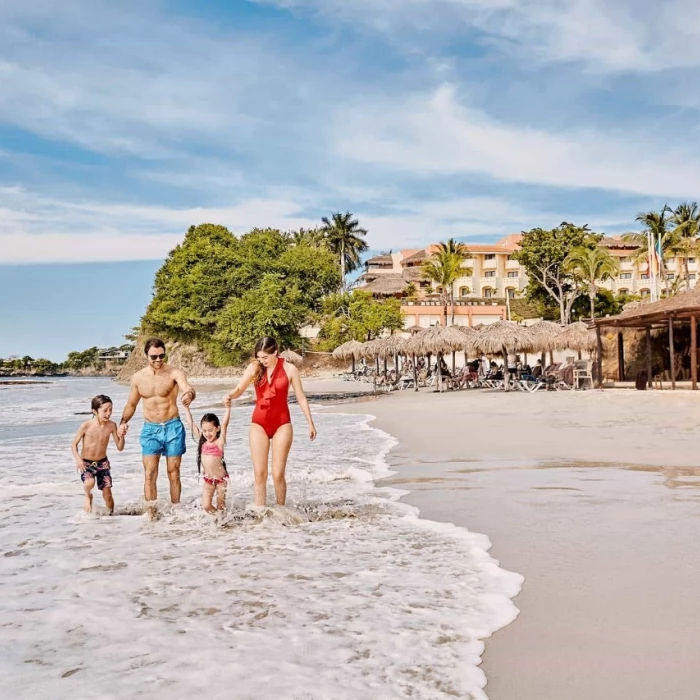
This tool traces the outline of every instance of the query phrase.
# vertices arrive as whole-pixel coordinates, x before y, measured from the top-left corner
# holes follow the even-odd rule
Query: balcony
[[[501,306],[505,305],[505,297],[500,297],[486,298],[477,297],[473,298],[462,298],[455,299],[455,307],[464,306]],[[442,308],[443,302],[436,300],[425,300],[409,301],[405,299],[401,299],[401,307],[410,306],[429,307],[427,306]]]

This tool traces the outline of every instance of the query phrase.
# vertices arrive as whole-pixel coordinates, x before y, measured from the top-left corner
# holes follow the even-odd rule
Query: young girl
[[[224,459],[224,449],[226,442],[226,434],[230,419],[231,400],[225,403],[226,407],[222,423],[215,414],[207,413],[201,418],[201,428],[195,425],[189,406],[185,406],[186,421],[194,438],[198,443],[197,461],[198,473],[203,473],[202,508],[209,513],[214,513],[225,509],[225,499],[229,478]],[[212,503],[216,493],[216,506]]]
[[[104,395],[97,395],[92,399],[91,408],[94,418],[83,423],[78,430],[71,446],[77,469],[81,475],[81,479],[84,485],[85,499],[84,511],[91,513],[93,500],[92,491],[96,483],[103,496],[104,501],[111,514],[114,510],[114,503],[111,490],[112,482],[110,464],[106,455],[110,437],[113,438],[118,451],[123,451],[125,442],[124,436],[119,436],[115,422],[110,420],[112,414],[113,406],[111,399]],[[82,450],[78,452],[78,446],[82,440]]]

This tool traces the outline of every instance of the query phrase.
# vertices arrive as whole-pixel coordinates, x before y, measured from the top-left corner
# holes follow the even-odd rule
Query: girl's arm
[[[112,422],[112,431],[111,433],[116,446],[118,451],[123,451],[125,444],[125,435],[119,433],[116,423]]]
[[[194,422],[192,414],[189,405],[182,404],[185,412],[186,422],[194,439],[198,441],[200,438],[200,431],[198,426]]]
[[[85,471],[84,463],[78,449],[79,444],[83,438],[86,430],[87,423],[83,422],[78,430],[71,444],[71,448],[77,469],[81,472]]]
[[[225,397],[226,398],[232,400],[238,399],[244,392],[252,382],[255,376],[259,364],[256,360],[248,366],[236,388]]]
[[[308,401],[303,389],[300,375],[296,367],[290,364],[285,363],[284,369],[288,369],[288,375],[290,379],[299,405],[307,420],[309,429],[309,436],[312,441],[316,438],[317,432],[312,418]]]
[[[231,412],[231,400],[228,396],[224,400],[225,410],[221,426],[221,431],[220,438],[222,445],[225,445],[226,443],[227,430],[229,425]]]

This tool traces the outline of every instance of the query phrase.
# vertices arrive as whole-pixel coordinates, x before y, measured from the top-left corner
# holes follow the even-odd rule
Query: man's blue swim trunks
[[[142,429],[140,440],[143,455],[163,455],[167,457],[174,457],[183,455],[186,451],[186,435],[182,420],[178,417],[163,423],[157,423],[145,422]]]

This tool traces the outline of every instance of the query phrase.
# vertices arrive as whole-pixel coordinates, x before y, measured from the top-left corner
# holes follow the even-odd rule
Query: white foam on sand
[[[231,484],[228,511],[213,518],[201,511],[193,443],[184,459],[182,504],[167,504],[167,482],[161,474],[157,520],[149,520],[140,496],[142,481],[136,423],[125,453],[111,452],[117,517],[102,516],[101,496],[95,491],[95,515],[81,514],[82,492],[69,452],[70,433],[18,439],[9,430],[0,441],[0,540],[2,546],[0,696],[18,698],[174,698],[204,692],[211,698],[391,699],[485,698],[485,679],[479,667],[484,638],[514,619],[518,612],[510,599],[520,591],[521,576],[502,570],[488,554],[489,539],[454,526],[421,520],[416,509],[398,502],[400,490],[374,487],[374,479],[389,473],[385,458],[395,439],[368,426],[370,418],[318,412],[319,437],[313,444],[307,440],[302,416],[292,408],[298,434],[288,464],[288,507],[251,508],[252,476],[246,453],[250,407],[234,411],[227,450]],[[75,396],[108,390],[120,411],[126,391],[113,385],[85,386],[85,380],[62,397],[66,412],[55,420],[70,419]]]

